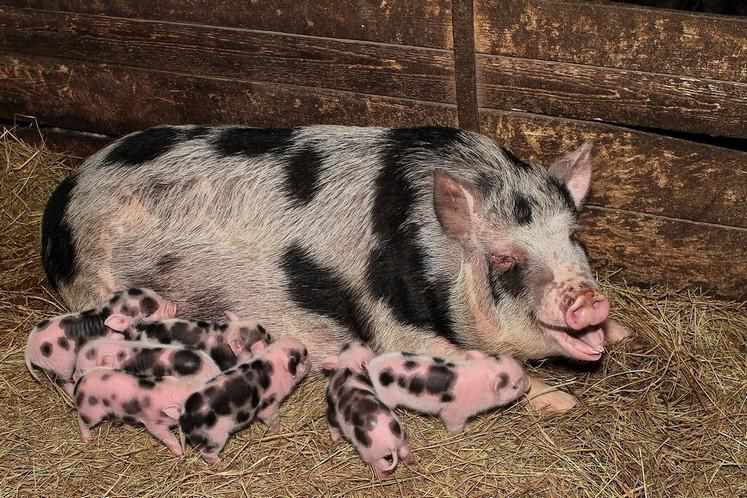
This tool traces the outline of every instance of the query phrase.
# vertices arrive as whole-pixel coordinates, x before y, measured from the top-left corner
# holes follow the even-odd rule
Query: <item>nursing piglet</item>
[[[108,301],[94,308],[78,313],[69,313],[38,323],[29,335],[25,352],[25,363],[32,376],[39,380],[32,367],[43,369],[72,397],[73,385],[72,378],[77,354],[80,348],[84,346],[88,340],[103,336],[122,338],[121,334],[112,335],[113,330],[105,326],[105,322],[113,313],[129,316],[133,318],[147,318],[157,319],[174,317],[177,307],[164,299],[152,290],[144,288],[132,288],[114,293]]]
[[[506,354],[495,358],[473,350],[465,352],[465,361],[450,363],[441,358],[407,353],[386,353],[368,361],[368,371],[379,399],[390,408],[401,406],[425,413],[438,414],[450,433],[462,432],[468,418],[488,409],[506,405],[514,401],[526,392],[528,387],[528,377],[519,362]]]
[[[190,396],[178,412],[181,431],[190,445],[200,448],[202,458],[210,465],[220,461],[219,455],[230,435],[248,426],[256,418],[273,428],[277,422],[277,407],[296,387],[309,371],[311,365],[306,347],[298,340],[285,336],[276,340],[251,360],[227,371],[210,381],[201,389]]]
[[[366,363],[376,355],[369,348],[359,342],[355,341],[344,345],[339,356],[326,358],[322,364],[322,369],[334,371],[326,388],[327,415],[332,441],[338,441],[341,435],[354,446],[363,460],[372,467],[377,478],[382,479],[394,471],[400,459],[408,463],[413,463],[414,459],[409,450],[401,424],[394,412],[378,400],[366,370]]]
[[[201,388],[209,380],[209,375],[197,375],[185,377],[146,378],[122,371],[105,368],[96,368],[83,375],[75,385],[74,396],[77,407],[81,436],[83,442],[89,442],[92,438],[91,429],[105,419],[121,420],[131,424],[142,423],[151,434],[162,442],[178,457],[184,453],[180,441],[169,429],[177,424],[176,419],[168,415],[178,409],[191,394]]]

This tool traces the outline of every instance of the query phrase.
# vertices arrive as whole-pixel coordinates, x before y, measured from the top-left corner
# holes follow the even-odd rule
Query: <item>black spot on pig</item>
[[[411,393],[415,395],[419,395],[423,392],[425,385],[425,381],[420,376],[415,376],[410,379],[409,388],[408,388]]]
[[[452,401],[453,401],[454,397],[452,394],[449,393],[445,393],[441,395],[441,402],[448,403]]]
[[[88,401],[91,406],[94,406],[98,404],[98,398],[94,396],[89,396]]]
[[[118,362],[123,362],[126,356],[126,355],[125,351],[119,351],[116,356]]]
[[[146,316],[150,316],[158,310],[159,306],[158,302],[154,299],[146,295],[142,300],[140,305],[142,312]]]
[[[110,372],[102,375],[102,381],[106,382],[111,376]]]
[[[515,191],[513,193],[513,217],[517,224],[522,225],[527,225],[531,223],[533,219],[532,205],[533,201],[522,193]]]
[[[577,212],[577,208],[569,191],[565,184],[559,179],[551,175],[548,179],[548,183],[550,192],[556,194],[557,198],[559,198],[563,204],[563,206],[576,216]]]
[[[224,371],[236,365],[237,359],[235,355],[229,346],[225,344],[222,344],[211,349],[209,354],[220,370]]]
[[[110,402],[105,398],[104,399],[103,397],[102,402],[105,407],[109,407],[110,406]]]
[[[300,353],[297,351],[292,351],[289,356],[288,364],[287,368],[290,375],[295,377],[297,370],[298,365],[300,362]]]
[[[403,367],[407,370],[412,370],[417,368],[418,367],[418,363],[412,360],[408,360],[404,362]]]
[[[122,407],[125,413],[132,415],[139,413],[141,410],[141,406],[139,401],[136,397],[130,400],[123,403]]]
[[[82,404],[85,398],[85,395],[83,391],[79,391],[76,396],[75,402],[76,400],[76,406],[80,407]]]
[[[505,372],[499,374],[499,381],[497,384],[497,389],[501,389],[506,387],[508,385],[509,381],[509,376]]]
[[[506,293],[514,298],[518,297],[527,290],[524,275],[524,270],[520,264],[515,264],[508,270],[503,272],[499,272],[495,270],[489,265],[488,275],[491,286],[491,290],[495,301],[497,302],[501,300]]]
[[[147,161],[151,161],[155,159],[169,151],[177,141],[178,137],[178,131],[171,127],[154,127],[127,136],[111,149],[102,163],[102,165],[120,164],[127,166],[135,166]]]
[[[252,392],[255,388],[247,383],[241,376],[235,376],[224,384],[224,388],[231,402],[236,406],[243,406],[251,398]]]
[[[223,130],[211,141],[216,152],[221,156],[242,155],[250,157],[273,152],[282,152],[290,145],[293,129],[268,128],[230,127]]]
[[[432,359],[435,364],[443,364],[445,363],[445,359],[440,357],[436,357],[438,356],[432,358]]]
[[[50,320],[44,320],[40,322],[35,326],[34,331],[41,331],[45,329],[51,323]]]
[[[210,410],[204,418],[204,425],[209,428],[214,426],[217,422],[217,416],[215,412]]]
[[[80,414],[80,418],[83,423],[87,426],[90,425],[91,421],[86,415]]]
[[[204,404],[204,397],[200,392],[196,392],[190,395],[185,404],[185,411],[189,413],[198,411]]]
[[[60,325],[64,332],[65,336],[70,339],[87,338],[103,335],[104,331],[104,320],[99,314],[79,314],[66,317],[60,321]]]
[[[386,387],[391,384],[394,380],[393,372],[391,369],[387,369],[383,371],[382,371],[379,377],[379,381],[382,385],[382,386]]]
[[[96,350],[95,348],[91,348],[86,352],[85,357],[85,358],[89,360],[93,360],[95,358],[96,354]]]
[[[399,376],[397,383],[400,388],[406,388],[407,386],[407,379],[403,376]]]
[[[55,290],[71,282],[76,273],[77,257],[70,227],[65,219],[68,205],[73,191],[77,184],[77,178],[74,174],[64,179],[55,189],[50,196],[45,207],[42,220],[41,241],[41,257],[48,283]]]
[[[151,390],[149,389],[153,389],[156,385],[154,382],[148,379],[143,378],[139,378],[138,380],[138,384],[141,388]]]
[[[133,417],[129,415],[126,415],[122,417],[122,421],[130,425],[137,425],[139,424],[136,418]]]
[[[355,438],[362,446],[366,447],[370,447],[372,441],[368,434],[364,430],[359,427],[355,427],[354,432]]]
[[[136,328],[143,330],[149,338],[157,341],[162,344],[170,344],[172,341],[172,336],[165,324],[161,322],[154,322],[150,323],[138,324]]]
[[[281,266],[287,278],[287,290],[292,300],[301,307],[309,311],[329,318],[335,321],[341,326],[352,331],[357,339],[367,342],[372,336],[370,318],[362,306],[349,283],[345,281],[344,277],[332,268],[326,267],[316,260],[309,250],[301,246],[299,242],[294,242],[286,250],[282,258]]]
[[[247,423],[250,419],[251,415],[249,412],[243,411],[239,411],[236,415],[235,419],[238,424],[243,424]]]
[[[228,393],[224,390],[219,390],[215,397],[211,399],[210,404],[211,409],[218,415],[228,415],[231,413],[230,400]]]
[[[209,133],[210,129],[206,127],[202,126],[196,126],[183,131],[184,137],[184,141],[188,141],[197,139],[205,137]]]
[[[348,368],[345,368],[336,374],[332,384],[332,389],[334,393],[340,390],[348,379],[352,374],[352,371]]]
[[[46,341],[41,344],[40,349],[41,352],[43,356],[47,357],[51,356],[51,355],[53,351],[53,347],[51,343]]]
[[[364,373],[361,373],[356,375],[356,379],[360,382],[371,387],[373,387],[372,381],[368,375]]]
[[[400,437],[402,432],[401,427],[397,420],[393,419],[390,422],[389,427],[391,431],[395,436]]]
[[[520,159],[512,153],[509,149],[501,148],[504,155],[509,161],[512,165],[522,170],[529,170],[533,167],[527,162]]]
[[[350,348],[352,343],[350,342],[346,342],[342,347],[340,351],[341,353],[346,351]]]
[[[326,409],[327,420],[330,426],[339,429],[339,424],[337,420],[336,411],[334,404],[331,398],[327,395],[327,411]]]
[[[144,294],[144,292],[141,288],[133,287],[132,287],[127,289],[127,294],[134,297],[136,296],[140,296]]]
[[[57,341],[57,344],[64,350],[69,350],[70,346],[68,339],[64,337],[59,337]]]
[[[311,144],[307,144],[293,154],[289,159],[285,168],[285,180],[283,187],[286,194],[293,205],[297,207],[302,207],[310,203],[319,189],[319,177],[322,171],[323,165],[323,160],[321,155],[317,149]]]
[[[452,388],[456,375],[452,370],[442,365],[432,365],[429,370],[426,379],[426,384],[425,386],[429,394],[441,394]]]
[[[199,355],[193,351],[189,350],[180,350],[173,354],[173,367],[176,372],[181,375],[190,375],[196,373],[200,368],[202,364],[202,361]]]

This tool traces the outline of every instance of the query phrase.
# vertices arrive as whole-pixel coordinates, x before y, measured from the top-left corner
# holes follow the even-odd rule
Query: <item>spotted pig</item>
[[[365,368],[368,361],[374,357],[374,352],[360,342],[354,341],[343,346],[339,355],[326,358],[322,364],[322,369],[333,371],[326,389],[326,413],[332,440],[337,442],[342,436],[354,446],[363,460],[372,467],[377,478],[381,479],[391,474],[396,468],[400,459],[408,463],[413,463],[414,459],[405,440],[405,434],[400,421],[394,412],[378,400],[373,388],[372,383]]]
[[[379,399],[392,409],[400,406],[426,413],[439,415],[450,434],[463,431],[468,418],[487,410],[509,404],[525,393],[528,387],[528,378],[520,363],[508,355],[502,355],[497,358],[490,357],[478,351],[466,351],[466,360],[456,363],[452,363],[441,358],[407,353],[389,353],[378,356],[368,362],[368,371]]]
[[[88,342],[78,353],[73,380],[76,381],[89,370],[98,367],[104,367],[121,370],[141,376],[152,376],[156,377],[171,376],[198,376],[207,379],[217,376],[221,370],[211,357],[202,351],[189,349],[179,346],[153,344],[152,342],[115,340],[105,337]]]
[[[233,313],[228,310],[225,314],[227,321],[220,322],[214,321],[188,320],[179,318],[162,320],[134,320],[118,314],[112,314],[104,323],[114,330],[123,332],[129,339],[154,342],[167,345],[178,345],[207,352],[221,369],[225,370],[247,360],[257,351],[272,341],[271,336],[261,324],[253,320],[241,320]]]
[[[310,365],[307,348],[299,341],[287,336],[278,339],[248,362],[240,364],[215,378],[199,391],[189,396],[180,412],[179,423],[183,434],[190,445],[200,448],[202,458],[210,465],[220,461],[219,455],[230,435],[248,426],[253,420],[258,419],[272,428],[277,427],[277,407],[296,387],[309,371]]]
[[[181,456],[183,452],[182,444],[169,429],[177,425],[177,419],[172,416],[175,412],[190,395],[205,385],[207,379],[201,376],[149,378],[139,376],[122,371],[105,368],[94,368],[81,377],[75,385],[74,397],[78,410],[78,415],[81,437],[84,442],[89,442],[92,438],[91,429],[104,420],[120,420],[130,424],[142,423],[151,434],[162,442],[177,456]]]
[[[112,334],[113,330],[105,326],[106,319],[113,313],[124,314],[136,318],[148,317],[154,319],[169,318],[176,314],[175,304],[165,300],[158,294],[148,288],[131,288],[113,294],[106,302],[83,312],[66,314],[40,322],[33,329],[28,338],[25,353],[25,363],[32,376],[39,381],[33,370],[33,366],[44,370],[71,396],[73,388],[72,378],[77,353],[90,339],[104,336],[122,338],[121,334]]]
[[[561,355],[583,361],[599,361],[607,342],[625,337],[626,329],[608,319],[609,303],[594,278],[585,250],[578,238],[580,214],[592,181],[591,143],[582,144],[546,166],[522,160],[484,135],[453,128],[374,128],[325,126],[273,129],[244,127],[160,126],[128,134],[87,159],[77,174],[64,180],[50,197],[43,217],[42,258],[50,282],[69,305],[82,309],[116,286],[150,286],[178,304],[183,318],[211,319],[228,310],[261,316],[264,327],[302,339],[314,359],[336,354],[345,342],[359,339],[377,352],[402,351],[459,358],[470,348],[493,354],[509,352],[526,359]],[[545,396],[561,409],[573,405],[573,398],[558,392]],[[533,391],[547,390],[545,384],[533,382]]]

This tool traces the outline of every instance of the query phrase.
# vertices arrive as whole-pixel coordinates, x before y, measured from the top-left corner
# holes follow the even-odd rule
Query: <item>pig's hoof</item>
[[[622,341],[627,338],[631,337],[633,333],[630,329],[624,326],[615,320],[609,319],[606,325],[605,330],[605,339],[608,344],[613,344],[618,343]]]
[[[573,395],[561,391],[549,389],[549,391],[539,393],[529,392],[528,399],[529,407],[543,415],[547,415],[564,413],[575,407],[578,401]]]

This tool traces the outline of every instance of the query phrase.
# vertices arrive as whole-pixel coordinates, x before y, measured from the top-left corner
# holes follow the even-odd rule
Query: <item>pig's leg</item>
[[[145,428],[155,437],[165,444],[170,451],[177,457],[183,457],[183,450],[178,438],[164,425],[152,424],[145,424]]]
[[[453,413],[447,408],[442,410],[440,414],[441,419],[445,425],[448,433],[453,434],[463,432],[466,424],[467,418],[463,414]]]
[[[79,414],[78,418],[81,435],[81,439],[83,443],[88,443],[92,440],[92,436],[91,431],[88,425],[82,419]]]
[[[632,331],[615,320],[611,319],[608,319],[604,328],[606,342],[609,344],[615,344],[633,335]]]
[[[330,436],[332,441],[336,443],[336,442],[340,441],[342,437],[341,433],[339,429],[330,425],[329,428]]]
[[[210,466],[218,464],[221,460],[217,452],[203,450],[200,452],[201,456],[206,463]]]
[[[535,410],[543,414],[563,413],[571,409],[577,404],[577,400],[574,396],[547,385],[541,378],[529,375],[529,389],[527,394],[529,406]]]
[[[62,389],[67,393],[70,398],[70,399],[74,399],[74,383],[68,381],[64,381],[61,385]]]
[[[400,446],[398,450],[398,454],[401,461],[409,465],[416,464],[417,460],[413,453],[411,453],[408,446],[405,444]]]
[[[279,403],[275,401],[268,405],[259,412],[257,414],[257,418],[268,427],[271,432],[275,432],[279,430],[280,426],[279,416],[278,409]]]

